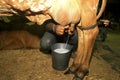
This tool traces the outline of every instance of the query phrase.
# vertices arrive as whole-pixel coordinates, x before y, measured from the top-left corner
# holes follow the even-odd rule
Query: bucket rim
[[[57,45],[62,44],[60,45],[65,45],[67,44],[65,43],[56,43],[51,46],[51,50],[54,50],[54,46]],[[68,44],[66,45],[69,46],[70,48],[71,51],[73,47],[73,45],[69,44]]]

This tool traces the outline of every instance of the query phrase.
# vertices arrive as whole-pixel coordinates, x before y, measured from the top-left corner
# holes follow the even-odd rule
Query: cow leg
[[[82,78],[88,73],[89,65],[90,60],[93,46],[97,35],[98,33],[98,27],[95,28],[90,30],[83,30],[83,31],[79,29],[77,29],[78,31],[78,40],[79,38],[78,43],[78,48],[76,53],[75,56],[72,66],[70,68],[70,72],[74,74],[76,75],[74,76],[80,76],[78,77]]]
[[[82,41],[83,43],[82,44],[83,44],[83,46],[80,45],[81,47],[80,48],[78,48],[79,49],[78,52],[77,52],[78,54],[76,54],[76,56],[79,55],[76,59],[75,61],[77,60],[79,60],[79,67],[77,71],[77,74],[79,74],[80,77],[84,77],[84,75],[86,75],[87,72],[88,72],[88,69],[89,69],[89,63],[90,63],[90,59],[92,54],[92,49],[94,45],[94,42],[95,42],[96,37],[98,33],[98,27],[96,27],[95,29],[92,29],[92,30],[85,30],[85,31],[83,31],[83,41]],[[83,53],[82,53],[79,55],[79,53],[80,51],[79,51],[81,47],[83,47]],[[81,40],[79,44],[81,43]],[[80,61],[79,58],[80,58]]]

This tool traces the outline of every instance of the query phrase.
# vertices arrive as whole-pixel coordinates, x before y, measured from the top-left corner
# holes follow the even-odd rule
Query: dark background
[[[103,14],[103,15],[102,19],[103,18],[109,19],[116,22],[120,22],[120,0],[108,0],[107,3],[106,8]]]

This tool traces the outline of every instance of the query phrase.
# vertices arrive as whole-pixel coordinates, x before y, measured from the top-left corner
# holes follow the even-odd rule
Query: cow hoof
[[[84,80],[82,78],[78,76],[74,76],[72,80]]]
[[[64,73],[65,75],[70,74],[75,74],[69,69]]]

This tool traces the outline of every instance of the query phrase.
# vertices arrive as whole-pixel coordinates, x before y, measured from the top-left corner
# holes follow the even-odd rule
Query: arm
[[[46,25],[46,31],[48,31],[55,32],[56,28],[56,24],[51,22],[47,24]]]
[[[46,31],[49,31],[54,32],[58,35],[63,35],[65,31],[65,29],[66,29],[70,26],[64,26],[54,23],[56,22],[51,21],[50,22],[46,22],[48,23],[44,26],[46,26]]]

